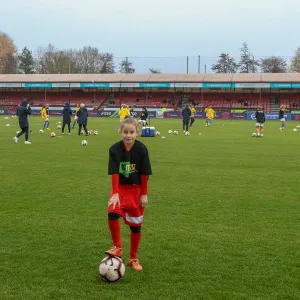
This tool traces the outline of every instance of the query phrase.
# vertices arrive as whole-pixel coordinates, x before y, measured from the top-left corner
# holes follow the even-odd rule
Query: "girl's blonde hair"
[[[137,131],[138,131],[138,123],[135,119],[128,115],[120,122],[120,131],[122,131],[122,130],[125,125],[125,124],[134,125]]]

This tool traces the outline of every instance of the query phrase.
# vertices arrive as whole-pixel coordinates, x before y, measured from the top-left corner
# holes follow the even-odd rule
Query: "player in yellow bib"
[[[207,107],[205,110],[206,116],[206,126],[211,126],[213,125],[212,122],[215,116],[215,112],[211,107]]]
[[[74,120],[72,125],[72,129],[74,129],[76,125],[78,118],[77,113],[80,109],[80,104],[76,104],[75,113]]]
[[[190,122],[190,126],[188,127],[192,128],[192,126],[195,121],[195,116],[196,110],[194,106],[191,106],[190,110],[191,110]]]
[[[47,105],[43,105],[43,106],[40,112],[43,123],[44,121],[43,130],[47,129],[50,130],[49,128],[50,124],[48,112],[49,106],[47,103]]]
[[[127,105],[123,104],[122,103],[121,108],[119,112],[119,115],[120,121],[124,120],[124,118],[128,115],[130,115],[130,110],[129,110]]]

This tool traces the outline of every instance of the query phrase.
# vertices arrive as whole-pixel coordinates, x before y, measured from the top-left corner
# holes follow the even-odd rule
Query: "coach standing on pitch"
[[[31,110],[30,105],[27,100],[23,100],[21,106],[20,105],[17,109],[17,115],[19,119],[19,125],[22,131],[20,132],[14,137],[14,140],[17,144],[18,142],[18,138],[25,133],[25,144],[30,144],[32,143],[28,141],[28,134],[29,128],[28,115],[31,115]]]
[[[83,127],[86,134],[87,135],[88,135],[88,131],[86,125],[87,127],[88,117],[88,113],[87,109],[84,104],[80,104],[80,108],[78,112],[77,113],[78,118],[77,123],[79,124],[78,135],[79,136],[80,136],[82,128]]]
[[[188,104],[187,103],[185,107],[182,111],[183,121],[183,131],[184,131],[188,132],[189,128],[189,124],[191,115],[191,109],[190,109]]]
[[[63,121],[62,130],[62,134],[64,134],[64,130],[66,125],[68,126],[68,135],[71,135],[71,119],[72,111],[70,107],[69,103],[65,103],[65,105],[62,114],[63,112]]]

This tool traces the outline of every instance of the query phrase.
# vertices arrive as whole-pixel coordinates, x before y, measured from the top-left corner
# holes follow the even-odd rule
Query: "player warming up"
[[[285,112],[287,112],[288,111],[284,105],[281,105],[280,108],[279,115],[279,119],[281,123],[281,125],[279,129],[282,131],[283,131],[285,127],[285,123],[286,121],[284,116]]]
[[[192,128],[192,126],[195,121],[195,116],[196,110],[194,106],[194,105],[190,108],[191,110],[190,125],[189,127]]]
[[[205,110],[206,116],[206,126],[212,126],[213,124],[212,122],[215,116],[215,112],[211,107],[207,107]]]
[[[256,136],[259,137],[263,137],[264,135],[264,131],[265,115],[262,104],[260,104],[257,109],[256,114]]]
[[[30,144],[32,143],[28,141],[28,134],[29,128],[28,115],[31,115],[31,110],[30,105],[27,100],[23,100],[21,106],[17,108],[17,115],[19,119],[19,125],[22,131],[20,131],[14,138],[14,140],[17,144],[18,142],[19,137],[25,133],[25,144]]]
[[[147,120],[148,116],[148,112],[146,108],[147,107],[142,107],[141,115],[140,116],[140,120],[137,122],[142,123],[143,126],[147,126],[148,125]]]
[[[76,104],[75,113],[74,120],[72,125],[72,129],[74,129],[76,125],[78,119],[78,115],[77,114],[80,109],[80,104]]]
[[[135,119],[128,117],[120,122],[120,133],[123,139],[111,146],[109,150],[109,159],[108,174],[112,176],[112,189],[108,203],[108,223],[113,243],[113,247],[105,252],[107,255],[121,257],[123,256],[123,248],[120,233],[120,227],[119,218],[122,217],[124,221],[130,228],[130,258],[127,265],[138,271],[142,270],[142,266],[138,262],[138,253],[141,237],[141,227],[144,215],[144,209],[148,203],[148,176],[152,174],[148,151],[145,145],[136,139],[138,132],[138,124]]]
[[[50,124],[49,117],[49,105],[47,104],[48,105],[43,105],[43,106],[40,112],[41,114],[42,121],[44,122],[43,129],[43,130],[48,129],[46,130],[50,130],[49,128]]]

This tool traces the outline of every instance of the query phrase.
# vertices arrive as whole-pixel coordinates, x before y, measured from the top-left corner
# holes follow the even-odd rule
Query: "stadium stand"
[[[300,107],[300,97],[299,88],[287,88],[293,84],[300,87],[300,74],[296,73],[272,74],[264,74],[257,73],[253,74],[125,74],[14,74],[10,75],[6,74],[0,74],[0,106],[11,106],[18,105],[21,99],[30,99],[36,107],[47,103],[53,106],[61,106],[68,101],[72,106],[78,103],[83,103],[87,106],[93,107],[97,106],[112,107],[118,107],[123,103],[140,107],[144,106],[156,108],[164,107],[168,108],[179,109],[187,102],[193,103],[199,110],[209,105],[218,110],[241,109],[254,110],[259,103],[263,104],[266,111],[278,111],[280,105],[285,105],[291,109]],[[207,85],[216,83],[221,86],[216,88],[206,87],[201,89],[197,84]],[[236,83],[235,88],[221,88],[222,84]],[[51,87],[43,88],[34,87],[34,85],[51,83]],[[108,88],[93,87],[94,83],[108,84]],[[64,84],[64,88],[54,87],[55,83]],[[244,88],[238,87],[238,84],[245,84]],[[275,82],[278,88],[271,87]],[[176,88],[176,83],[180,83],[182,85]],[[160,88],[151,87],[161,84]],[[83,87],[86,83],[89,87]],[[148,84],[148,88],[143,87]],[[124,88],[121,86],[125,83]]]

